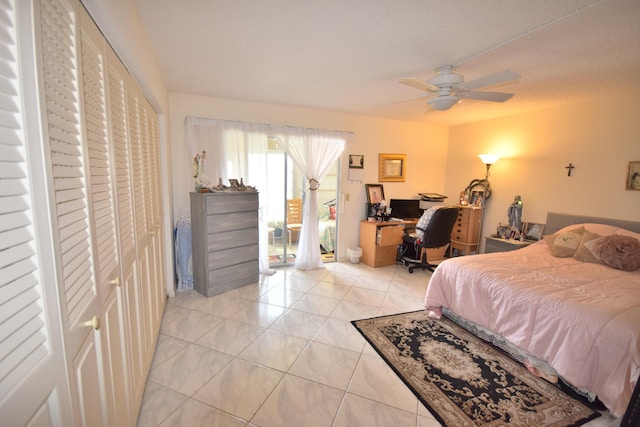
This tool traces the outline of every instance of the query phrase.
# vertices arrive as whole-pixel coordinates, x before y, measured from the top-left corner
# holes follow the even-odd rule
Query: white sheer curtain
[[[192,160],[199,152],[206,151],[207,172],[211,181],[212,185],[216,185],[220,177],[226,186],[229,178],[243,178],[244,184],[256,187],[259,193],[259,268],[261,274],[273,274],[275,271],[269,269],[268,254],[268,230],[266,214],[266,207],[268,199],[268,188],[263,184],[267,182],[267,165],[268,137],[271,132],[271,127],[267,125],[191,117],[185,117],[185,142]]]
[[[348,140],[352,134],[347,132],[329,131],[291,127],[277,127],[273,126],[273,134],[309,183],[309,197],[304,197],[303,218],[295,266],[301,270],[308,270],[325,268],[321,257],[318,218],[318,201],[317,190],[319,183],[331,169],[343,151]]]

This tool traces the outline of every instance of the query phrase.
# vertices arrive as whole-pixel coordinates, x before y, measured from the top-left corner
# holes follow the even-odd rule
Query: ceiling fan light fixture
[[[433,110],[442,111],[447,110],[451,108],[459,102],[460,102],[460,98],[456,96],[437,96],[439,97],[432,98],[427,100],[428,104]]]

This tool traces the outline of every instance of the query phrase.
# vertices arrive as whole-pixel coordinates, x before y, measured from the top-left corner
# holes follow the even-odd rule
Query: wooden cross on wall
[[[564,168],[568,170],[568,174],[567,176],[571,177],[572,169],[573,169],[576,167],[571,164],[573,163],[570,163]]]

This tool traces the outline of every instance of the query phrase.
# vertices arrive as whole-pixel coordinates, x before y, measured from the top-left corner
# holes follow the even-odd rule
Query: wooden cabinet
[[[194,289],[205,296],[212,296],[258,281],[259,274],[258,233],[258,192],[218,192],[216,193],[191,193],[192,241],[192,250]]]
[[[369,222],[365,220],[360,223],[360,246],[362,250],[361,262],[373,267],[377,267],[395,264],[397,256],[397,246],[402,243],[405,227],[408,226],[414,228],[417,221],[387,222]]]
[[[451,235],[451,243],[450,250],[453,255],[453,250],[463,251],[466,255],[473,251],[478,253],[479,239],[483,209],[482,207],[468,206],[459,206],[459,211],[458,216]]]
[[[502,252],[506,252],[515,250],[523,248],[531,244],[533,242],[527,240],[523,241],[510,239],[505,239],[495,236],[489,236],[485,238],[485,244],[484,251],[485,253]]]

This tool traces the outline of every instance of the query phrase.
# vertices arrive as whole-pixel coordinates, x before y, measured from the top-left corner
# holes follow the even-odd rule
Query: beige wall
[[[348,114],[292,107],[271,105],[183,94],[170,94],[169,106],[172,172],[173,214],[177,219],[189,205],[188,193],[194,189],[191,160],[184,143],[184,118],[189,115],[208,118],[346,131],[354,132],[341,159],[341,178],[339,184],[339,192],[344,195],[338,227],[338,259],[347,261],[346,248],[357,246],[359,238],[359,222],[364,218],[366,198],[364,183],[378,183],[378,153],[398,153],[407,155],[407,180],[403,183],[384,183],[385,198],[418,198],[417,192],[444,192],[448,131],[448,127],[372,118]],[[349,181],[347,170],[348,154],[365,155],[364,181]],[[258,183],[246,183],[260,187]]]
[[[552,109],[461,126],[451,127],[445,189],[448,194],[458,194],[473,178],[484,178],[485,167],[476,155],[490,151],[502,157],[491,169],[490,181],[493,194],[486,206],[483,235],[494,233],[499,221],[506,221],[507,210],[515,195],[520,194],[524,200],[523,221],[545,222],[547,211],[609,217],[640,221],[640,191],[625,191],[625,181],[628,162],[640,160],[640,93],[584,102]],[[570,163],[576,166],[569,178],[565,167]]]

